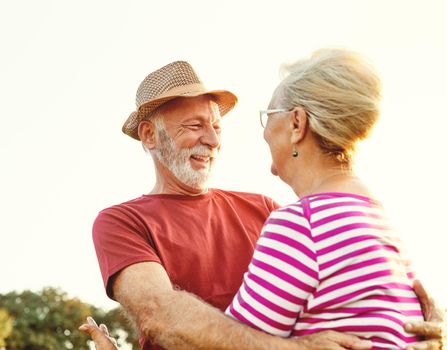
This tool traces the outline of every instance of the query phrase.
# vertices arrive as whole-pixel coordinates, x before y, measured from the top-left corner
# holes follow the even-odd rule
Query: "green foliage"
[[[11,334],[12,330],[13,319],[5,309],[0,309],[0,347],[4,347],[6,345],[5,340],[10,334]]]
[[[87,316],[93,316],[98,323],[105,323],[114,337],[122,344],[131,343],[135,349],[138,349],[136,335],[119,309],[114,309],[108,312],[85,303],[75,298],[69,298],[65,292],[54,288],[46,288],[36,293],[31,291],[11,292],[0,296],[0,310],[6,310],[6,314],[2,317],[0,312],[0,343],[2,334],[4,335],[7,350],[62,350],[66,349],[89,350],[88,337],[77,329],[85,321]],[[8,333],[8,321],[12,328]]]

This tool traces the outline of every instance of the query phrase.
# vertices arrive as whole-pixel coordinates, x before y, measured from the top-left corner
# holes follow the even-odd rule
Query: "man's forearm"
[[[363,350],[371,348],[371,344],[366,344],[354,336],[328,331],[318,334],[310,335],[293,340],[275,337],[248,327],[226,316],[219,310],[207,304],[191,294],[184,291],[173,290],[171,282],[164,268],[156,262],[143,262],[131,265],[121,271],[115,279],[113,287],[114,297],[124,308],[135,323],[143,336],[148,340],[169,350],[262,350],[266,349],[273,350],[331,350],[350,349]]]
[[[220,310],[216,309],[200,300],[191,294],[183,291],[172,291],[166,294],[152,295],[149,303],[142,304],[135,310],[128,310],[132,315],[136,315],[136,322],[143,336],[157,344],[169,350],[200,350],[205,349],[228,350],[238,349],[242,350],[283,349],[301,349],[300,345],[290,340],[272,336],[253,329],[234,320],[224,315]]]

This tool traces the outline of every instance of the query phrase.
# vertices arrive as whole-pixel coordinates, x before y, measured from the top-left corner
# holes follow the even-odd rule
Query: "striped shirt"
[[[253,257],[240,289],[226,313],[236,319],[253,327],[275,335],[285,337],[306,335],[324,330],[332,330],[349,333],[373,341],[373,349],[402,349],[419,339],[404,331],[404,323],[408,321],[419,321],[423,319],[419,302],[412,288],[413,276],[398,239],[394,234],[380,204],[372,199],[358,195],[342,193],[324,193],[305,197],[295,203],[273,211],[265,223]]]

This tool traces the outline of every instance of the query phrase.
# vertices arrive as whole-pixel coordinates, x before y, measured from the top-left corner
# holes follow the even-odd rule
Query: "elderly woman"
[[[357,54],[344,50],[324,50],[315,53],[311,58],[297,62],[288,68],[288,75],[275,90],[268,109],[261,112],[261,122],[264,127],[264,137],[270,148],[272,159],[271,171],[289,185],[300,199],[296,202],[274,211],[265,223],[252,260],[241,287],[227,313],[235,318],[256,328],[284,337],[305,335],[324,330],[347,332],[371,340],[375,349],[402,349],[419,340],[404,330],[405,321],[423,321],[420,304],[412,288],[413,274],[380,204],[352,170],[352,159],[357,143],[368,135],[378,118],[381,93],[380,81],[372,68]]]
[[[326,330],[346,332],[371,341],[374,349],[402,349],[412,344],[420,348],[436,347],[436,343],[416,343],[420,339],[404,330],[404,323],[423,320],[420,303],[413,290],[413,275],[402,253],[399,241],[386,218],[382,207],[352,170],[352,160],[358,142],[367,136],[378,119],[381,94],[381,83],[372,67],[359,55],[345,50],[320,50],[308,59],[302,60],[287,68],[288,74],[275,90],[268,109],[261,112],[261,122],[264,128],[264,137],[270,148],[272,160],[271,170],[292,188],[300,200],[272,212],[265,223],[253,257],[240,289],[226,313],[237,320],[274,335],[285,337],[298,337]],[[113,348],[106,335],[106,328],[83,324],[82,329],[93,336],[99,349]],[[439,336],[439,330],[435,329],[432,333]]]

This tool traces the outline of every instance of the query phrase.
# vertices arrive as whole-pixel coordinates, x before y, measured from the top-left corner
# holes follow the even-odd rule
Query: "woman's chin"
[[[291,186],[291,178],[285,175],[287,174],[283,171],[280,173],[276,167],[272,164],[271,169],[271,173],[275,176],[279,177],[281,181],[282,181],[286,184],[290,186]]]

